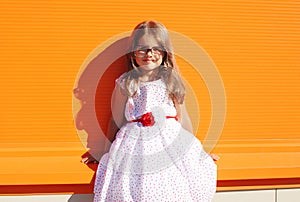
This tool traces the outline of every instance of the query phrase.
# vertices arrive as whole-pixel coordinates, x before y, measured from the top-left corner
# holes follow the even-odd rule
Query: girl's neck
[[[143,82],[147,82],[157,80],[158,78],[158,70],[153,70],[149,72],[142,71],[144,72],[141,72],[141,74],[139,78],[139,81]]]
[[[139,77],[139,81],[143,82],[147,82],[157,80],[157,77],[156,76],[154,77],[146,75],[143,75]]]

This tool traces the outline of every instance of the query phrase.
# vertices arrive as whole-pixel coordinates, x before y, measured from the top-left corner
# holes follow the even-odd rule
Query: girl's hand
[[[81,162],[85,164],[98,164],[99,162],[90,154],[87,155],[83,157],[82,158]]]
[[[214,154],[210,154],[211,158],[215,161],[221,160],[220,159],[220,157],[218,155]]]

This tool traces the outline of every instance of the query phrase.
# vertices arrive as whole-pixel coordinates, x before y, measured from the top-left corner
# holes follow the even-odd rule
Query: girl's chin
[[[157,68],[158,67],[160,66],[156,64],[144,64],[146,65],[142,65],[141,68],[143,68],[145,70],[152,70]]]

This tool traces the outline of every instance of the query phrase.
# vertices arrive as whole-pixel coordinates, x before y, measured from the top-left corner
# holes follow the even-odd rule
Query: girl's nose
[[[149,56],[153,56],[152,50],[148,51],[147,51],[146,55]]]

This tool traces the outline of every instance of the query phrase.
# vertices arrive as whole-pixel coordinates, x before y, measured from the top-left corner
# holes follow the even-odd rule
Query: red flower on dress
[[[152,112],[147,112],[149,113],[146,113],[143,115],[142,116],[140,119],[137,120],[142,123],[143,126],[153,126],[155,123],[154,116],[153,118]]]

